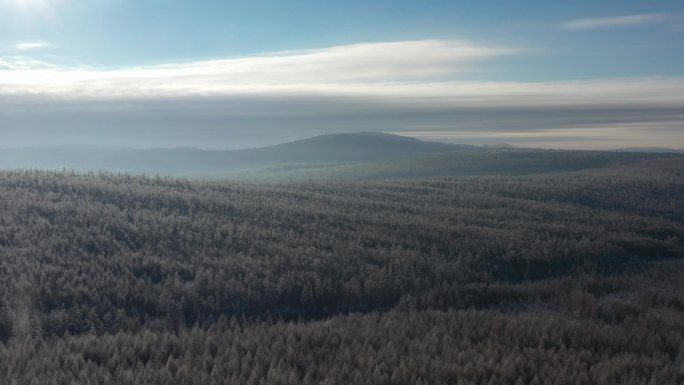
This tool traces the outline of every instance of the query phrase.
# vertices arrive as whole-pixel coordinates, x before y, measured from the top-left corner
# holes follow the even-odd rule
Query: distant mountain
[[[614,150],[612,151],[621,152],[625,152],[646,153],[673,153],[684,154],[684,149],[675,149],[656,147],[632,147],[630,148],[626,148]]]
[[[116,147],[81,148],[61,147],[37,147],[0,150],[0,168],[58,169],[67,168],[78,170],[102,170],[122,172],[174,175],[202,172],[228,172],[274,165],[300,163],[333,164],[389,160],[415,154],[443,152],[471,147],[440,143],[424,142],[417,139],[382,133],[348,133],[324,135],[279,145],[253,149],[226,151],[212,151],[189,148],[155,149],[138,150]]]
[[[231,155],[236,155],[239,159],[253,165],[258,164],[319,163],[342,163],[386,160],[421,153],[431,153],[451,151],[461,149],[473,148],[473,146],[456,145],[436,142],[426,142],[413,138],[383,133],[345,133],[341,134],[329,134],[273,146],[255,149],[235,151]]]
[[[116,147],[78,148],[56,147],[43,147],[0,150],[0,169],[73,169],[79,171],[103,171],[155,175],[183,176],[188,178],[264,181],[304,179],[341,179],[362,180],[476,175],[513,175],[573,171],[592,168],[597,168],[655,158],[678,156],[674,154],[659,154],[631,152],[561,151],[526,149],[502,147],[485,147],[426,142],[417,139],[382,133],[349,133],[325,135],[263,148],[229,151],[209,151],[190,148],[152,149],[140,150]]]

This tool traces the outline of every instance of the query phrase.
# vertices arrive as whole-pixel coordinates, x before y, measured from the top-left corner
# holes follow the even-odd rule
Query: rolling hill
[[[284,164],[343,164],[389,160],[415,154],[444,152],[467,148],[463,146],[426,142],[411,138],[381,133],[353,133],[324,135],[278,145],[253,149],[226,151],[214,151],[191,148],[148,149],[143,150],[115,147],[88,148],[66,147],[37,147],[6,149],[0,150],[0,168],[58,169],[67,168],[82,171],[94,170],[169,175],[176,175],[197,172],[228,172]]]
[[[72,169],[76,171],[101,171],[151,175],[180,176],[195,179],[220,179],[264,181],[316,179],[321,180],[363,180],[482,175],[522,175],[540,173],[574,171],[658,158],[683,157],[675,154],[635,152],[561,151],[499,147],[485,147],[428,142],[406,137],[382,133],[348,133],[324,135],[278,145],[253,149],[226,151],[213,151],[188,148],[152,149],[43,147],[8,149],[0,150],[0,169]]]

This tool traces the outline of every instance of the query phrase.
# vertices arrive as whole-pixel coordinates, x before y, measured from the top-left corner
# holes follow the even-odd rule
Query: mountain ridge
[[[186,147],[174,148],[139,149],[116,147],[79,148],[69,147],[45,147],[9,149],[0,149],[0,169],[72,169],[76,171],[101,171],[207,179],[265,181],[301,179],[330,179],[361,180],[479,175],[522,175],[540,173],[576,171],[591,168],[601,168],[613,165],[657,158],[682,157],[675,153],[658,153],[606,151],[550,150],[509,147],[478,146],[432,142],[392,134],[364,132],[328,134],[266,147],[238,150],[204,150]]]
[[[107,148],[48,146],[0,149],[0,168],[73,168],[79,170],[97,170],[101,169],[120,172],[134,172],[138,171],[175,174],[202,171],[219,171],[242,170],[279,164],[304,163],[348,163],[386,160],[419,153],[429,153],[442,152],[469,147],[435,142],[425,142],[418,139],[383,133],[343,133],[341,134],[327,134],[271,146],[237,150],[207,150],[185,147],[140,149],[116,147]]]

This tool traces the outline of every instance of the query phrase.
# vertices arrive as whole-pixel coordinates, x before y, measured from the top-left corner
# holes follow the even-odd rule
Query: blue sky
[[[74,0],[0,0],[0,41],[6,46],[19,43],[45,42],[51,45],[47,52],[34,52],[32,56],[70,63],[79,63],[107,67],[160,63],[255,54],[266,52],[325,47],[363,42],[432,39],[470,39],[520,47],[532,53],[507,65],[493,66],[491,76],[509,80],[538,80],[641,75],[684,75],[684,29],[680,13],[684,14],[684,4],[680,1],[574,1],[570,2],[518,1],[391,0],[387,1],[263,1],[109,0],[78,1]],[[573,31],[558,28],[562,23],[577,19],[642,14],[671,14],[672,20],[628,27]]]
[[[211,148],[238,148],[297,138],[325,132],[381,130],[443,140],[482,143],[500,141],[548,147],[608,147],[673,144],[684,148],[682,97],[684,72],[684,2],[678,1],[445,1],[429,0],[355,1],[302,1],[56,0],[0,0],[0,131],[6,146],[50,143],[149,146],[190,145]]]

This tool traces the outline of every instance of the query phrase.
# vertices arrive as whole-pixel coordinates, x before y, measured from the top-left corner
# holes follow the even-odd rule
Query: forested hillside
[[[677,157],[584,172],[522,176],[465,177],[396,182],[243,184],[102,174],[26,171],[0,172],[0,377],[17,384],[323,384],[683,384],[684,378],[684,163]]]

